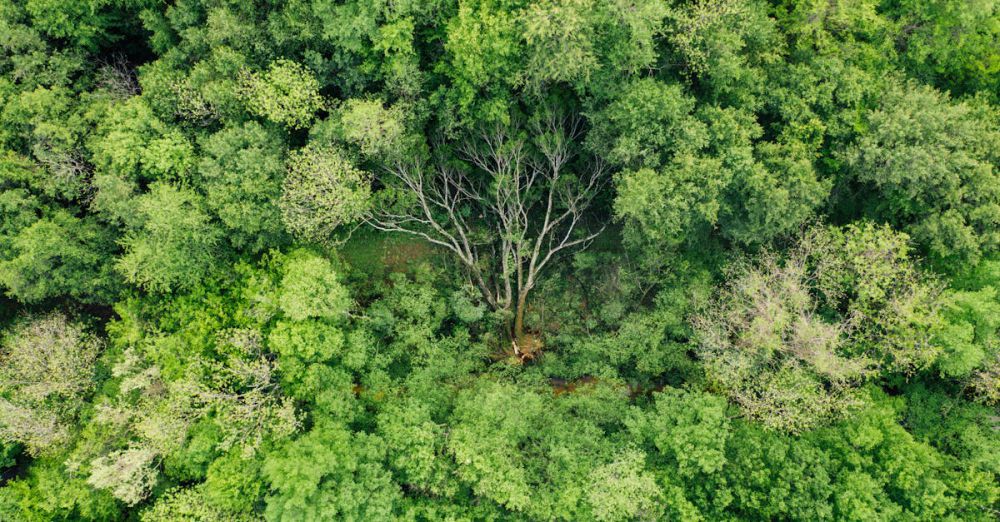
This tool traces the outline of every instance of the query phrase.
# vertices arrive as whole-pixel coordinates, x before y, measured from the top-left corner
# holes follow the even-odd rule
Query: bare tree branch
[[[586,249],[604,229],[582,230],[586,212],[608,179],[604,163],[593,161],[583,173],[569,172],[576,157],[576,142],[582,134],[581,117],[552,114],[530,126],[535,138],[530,145],[503,125],[487,129],[456,147],[459,155],[471,168],[470,172],[442,163],[429,172],[424,167],[397,160],[386,169],[410,203],[405,209],[398,209],[402,201],[375,209],[367,219],[378,230],[414,235],[452,252],[466,267],[472,281],[494,309],[514,312],[513,334],[516,342],[524,333],[523,320],[528,295],[538,282],[540,273],[559,255],[575,249]]]

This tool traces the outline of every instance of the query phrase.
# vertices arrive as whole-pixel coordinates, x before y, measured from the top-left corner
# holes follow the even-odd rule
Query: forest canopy
[[[990,521],[1000,519],[1000,0],[0,0],[0,521],[513,521],[795,520]]]

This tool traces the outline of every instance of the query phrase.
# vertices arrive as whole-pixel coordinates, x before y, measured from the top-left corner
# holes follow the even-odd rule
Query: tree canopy
[[[792,520],[993,521],[1000,513],[1000,0],[186,0],[0,0],[0,521],[525,521]]]

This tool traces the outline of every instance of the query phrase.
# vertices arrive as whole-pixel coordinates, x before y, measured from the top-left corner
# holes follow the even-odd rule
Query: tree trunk
[[[522,342],[524,335],[524,316],[526,305],[527,292],[519,292],[515,313],[515,319],[513,332],[514,340],[517,343]]]

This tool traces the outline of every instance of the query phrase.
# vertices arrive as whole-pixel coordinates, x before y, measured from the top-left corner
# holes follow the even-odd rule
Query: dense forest
[[[1000,0],[0,0],[0,521],[569,521],[740,520],[993,521],[1000,511]]]

